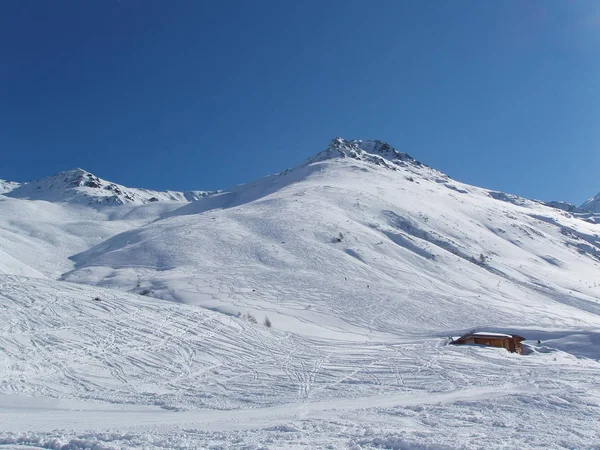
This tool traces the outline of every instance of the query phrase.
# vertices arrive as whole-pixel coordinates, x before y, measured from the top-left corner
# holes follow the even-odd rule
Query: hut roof
[[[469,333],[469,335],[485,336],[502,337],[511,338],[514,336],[507,334],[498,333],[486,332],[476,332],[472,333]]]
[[[512,335],[499,333],[487,332],[472,332],[464,335],[454,341],[455,343],[459,343],[466,340],[470,337],[484,338],[499,339],[514,339],[520,342],[521,341],[525,340],[525,338],[521,336],[517,335]]]

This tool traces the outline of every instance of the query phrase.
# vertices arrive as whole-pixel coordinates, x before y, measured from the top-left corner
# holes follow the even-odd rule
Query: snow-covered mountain
[[[125,188],[78,170],[12,188],[0,198],[0,293],[0,367],[7,368],[0,383],[0,421],[9,428],[0,434],[0,444],[88,447],[190,448],[224,446],[282,448],[584,448],[600,445],[600,354],[597,348],[600,337],[600,229],[592,213],[560,203],[548,204],[461,183],[380,141],[336,139],[324,150],[296,168],[220,192],[188,196]],[[447,338],[473,329],[525,335],[528,355],[513,355],[502,349],[447,346]]]
[[[600,193],[589,199],[581,205],[577,206],[566,202],[555,201],[549,202],[541,202],[545,205],[565,211],[573,214],[573,215],[588,221],[596,223],[600,222]]]
[[[2,180],[0,180],[0,194],[4,194],[11,191],[21,185],[19,183]]]
[[[581,205],[581,208],[585,210],[591,211],[596,213],[600,213],[600,193],[597,194],[597,195],[589,199]]]
[[[264,316],[266,311],[275,310],[277,327],[297,331],[296,325],[328,334],[331,323],[383,332],[452,329],[502,323],[507,327],[524,327],[545,322],[581,323],[580,310],[599,312],[597,277],[600,259],[600,244],[597,227],[558,210],[522,198],[461,184],[380,142],[335,140],[327,149],[298,168],[194,202],[144,226],[116,236],[72,257],[76,268],[63,276],[66,280],[134,290],[137,285],[164,299],[195,304],[235,315],[238,302],[255,315]],[[310,285],[311,294],[301,309],[287,310],[280,302],[306,290]],[[523,308],[535,309],[551,304],[547,314],[523,315]],[[423,308],[424,299],[436,302],[436,308]],[[519,307],[506,308],[507,302]]]
[[[83,169],[77,168],[38,180],[18,185],[7,184],[5,188],[1,183],[0,188],[4,190],[6,195],[12,197],[33,200],[42,200],[54,202],[67,202],[73,204],[85,204],[122,205],[126,203],[135,204],[142,204],[160,201],[195,201],[209,194],[209,192],[199,191],[190,191],[186,192],[168,191],[161,192],[146,189],[128,188],[99,178]]]

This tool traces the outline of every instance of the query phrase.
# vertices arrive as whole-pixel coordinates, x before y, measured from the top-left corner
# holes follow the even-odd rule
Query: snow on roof
[[[472,333],[469,334],[473,335],[477,335],[494,336],[511,338],[513,337],[512,335],[499,333],[487,332],[476,332]]]

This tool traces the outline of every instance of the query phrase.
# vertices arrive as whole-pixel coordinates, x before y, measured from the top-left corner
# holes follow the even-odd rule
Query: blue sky
[[[599,191],[600,143],[600,3],[596,0],[412,1],[388,0],[225,1],[79,0],[53,2],[23,1],[0,4],[0,178],[23,181],[79,166],[106,179],[131,186],[176,190],[224,188],[291,167],[326,147],[332,137],[380,139],[459,180],[535,198],[558,199],[579,203]]]

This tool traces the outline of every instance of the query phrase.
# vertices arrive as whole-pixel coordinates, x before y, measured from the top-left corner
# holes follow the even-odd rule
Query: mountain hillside
[[[514,196],[462,184],[377,141],[345,141],[337,138],[326,150],[295,169],[194,202],[144,226],[116,236],[72,257],[76,269],[64,275],[65,280],[131,290],[145,290],[160,298],[203,306],[230,314],[250,312],[260,317],[271,315],[277,328],[297,332],[332,334],[332,329],[350,332],[367,329],[371,332],[415,332],[425,330],[447,333],[479,326],[522,328],[543,326],[600,326],[597,275],[600,264],[600,244],[597,227],[560,210]]]
[[[0,180],[0,194],[4,194],[11,191],[21,185],[19,183],[2,180]]]
[[[595,196],[589,199],[583,204],[581,206],[582,209],[597,213],[600,213],[600,193]]]
[[[68,259],[73,255],[86,250],[116,234],[138,227],[188,203],[199,199],[209,193],[197,191],[187,193],[150,191],[141,189],[127,188],[104,181],[86,172],[78,170],[65,172],[30,183],[5,183],[0,185],[6,187],[4,195],[0,195],[0,251],[6,254],[6,258],[0,260],[0,273],[11,274],[22,274],[25,266],[29,273],[40,273],[55,279],[73,268],[73,263]]]
[[[600,227],[595,212],[558,202],[545,203],[461,183],[381,141],[335,139],[322,151],[295,168],[220,192],[173,193],[129,188],[105,181],[79,169],[25,184],[3,183],[0,198],[0,433],[0,446],[11,448],[259,448],[362,449],[595,448],[600,446]],[[500,348],[448,345],[452,338],[473,330],[525,336],[523,355]]]

